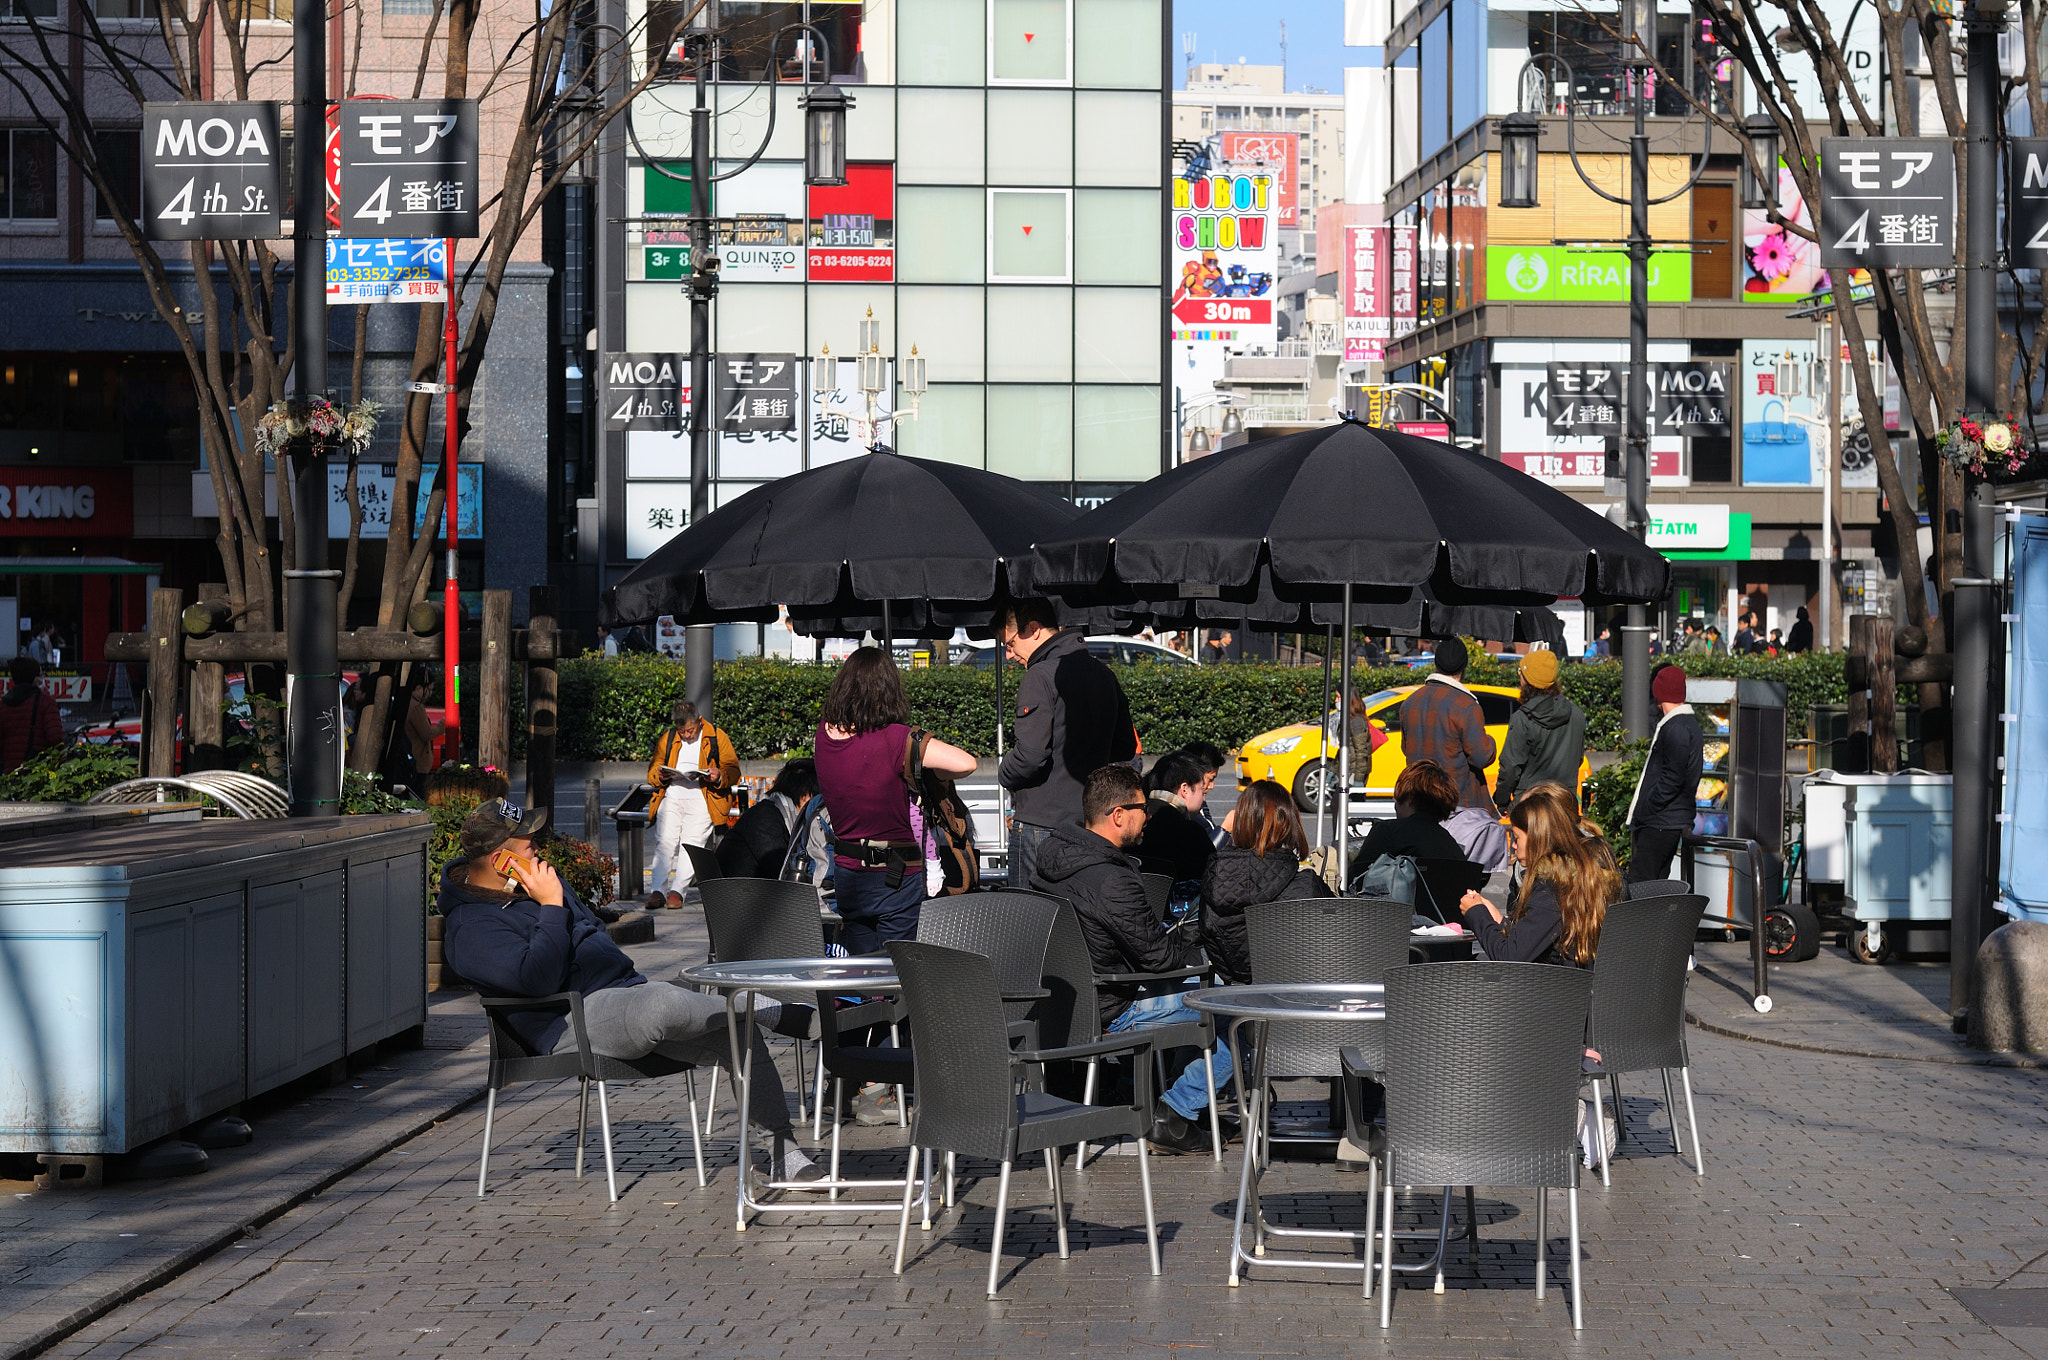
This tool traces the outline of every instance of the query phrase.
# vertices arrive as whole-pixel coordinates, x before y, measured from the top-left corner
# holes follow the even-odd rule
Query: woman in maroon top
[[[862,647],[844,661],[826,697],[815,739],[816,771],[834,833],[836,907],[844,921],[840,939],[852,955],[882,954],[887,941],[914,938],[925,890],[924,854],[912,831],[908,788],[902,776],[910,712],[897,665],[877,647]],[[932,738],[923,750],[925,767],[955,778],[975,771],[976,758],[956,747]]]

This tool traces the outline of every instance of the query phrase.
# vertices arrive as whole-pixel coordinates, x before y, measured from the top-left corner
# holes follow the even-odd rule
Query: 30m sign
[[[274,101],[241,102],[169,102],[145,104],[143,131],[143,228],[150,240],[275,239],[281,235],[280,111]]]

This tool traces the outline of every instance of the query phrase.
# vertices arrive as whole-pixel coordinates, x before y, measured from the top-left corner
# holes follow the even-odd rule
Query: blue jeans
[[[1201,1014],[1185,1004],[1183,992],[1140,998],[1115,1018],[1107,1032],[1119,1034],[1183,1023],[1200,1023]],[[1162,1097],[1166,1104],[1185,1119],[1198,1120],[1211,1099],[1201,1059],[1197,1058],[1188,1065]],[[1212,1063],[1215,1080],[1219,1088],[1230,1081],[1233,1069],[1230,1046],[1219,1038]]]
[[[833,874],[836,909],[844,919],[839,938],[850,955],[882,955],[889,940],[915,939],[925,893],[925,876],[922,861],[910,864],[898,889],[888,888],[886,869],[856,869],[836,863]]]
[[[1008,845],[1007,868],[1007,886],[1016,889],[1032,889],[1031,879],[1039,849],[1052,834],[1053,828],[1040,826],[1017,820],[1012,823]]]

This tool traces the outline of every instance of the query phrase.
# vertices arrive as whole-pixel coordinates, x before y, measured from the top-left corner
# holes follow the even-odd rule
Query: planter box
[[[219,820],[97,829],[12,844],[0,869],[0,992],[14,1003],[0,1007],[0,1151],[118,1155],[425,1023],[426,856],[431,820],[411,814],[310,821]]]

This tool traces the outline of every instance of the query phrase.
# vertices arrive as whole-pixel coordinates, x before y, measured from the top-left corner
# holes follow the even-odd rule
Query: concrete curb
[[[411,1114],[395,1130],[381,1132],[370,1144],[354,1151],[315,1178],[291,1190],[254,1203],[212,1233],[144,1271],[114,1285],[60,1319],[0,1352],[0,1360],[30,1360],[117,1308],[164,1285],[229,1247],[242,1236],[271,1222],[332,1187],[371,1162],[421,1134],[482,1098],[486,1089],[481,1070],[472,1082],[459,1082],[442,1093],[445,1098]],[[451,1054],[457,1061],[474,1051],[480,1060],[484,1054],[484,1040]],[[424,1082],[446,1071],[440,1066],[406,1080]]]
[[[1916,1062],[1946,1065],[2037,1070],[2048,1070],[2048,1056],[2013,1053],[1987,1053],[1980,1056],[1895,1053],[1798,1042],[1747,1033],[1706,1020],[1688,1009],[1686,1017],[1689,1024],[1718,1036],[1756,1044],[1818,1054],[1875,1060]]]

